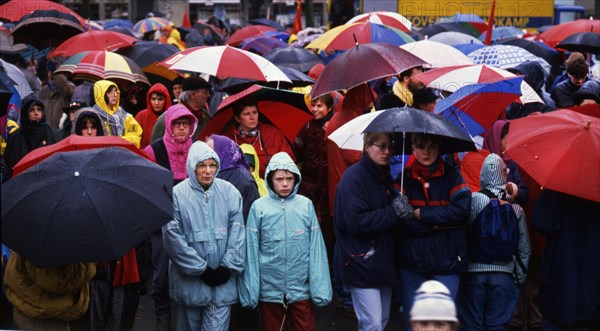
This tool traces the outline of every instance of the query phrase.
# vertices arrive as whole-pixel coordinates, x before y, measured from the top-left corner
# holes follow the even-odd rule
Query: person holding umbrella
[[[220,158],[205,142],[197,141],[191,145],[186,162],[187,178],[173,189],[174,209],[174,219],[163,227],[163,238],[164,248],[170,259],[169,278],[171,300],[175,303],[177,311],[176,330],[227,330],[229,325],[231,305],[238,301],[238,278],[244,269],[246,237],[242,209],[242,197],[233,185],[216,177],[220,167]]]

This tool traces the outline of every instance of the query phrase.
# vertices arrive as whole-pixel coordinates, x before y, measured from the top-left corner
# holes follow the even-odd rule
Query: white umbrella
[[[359,116],[347,122],[329,135],[328,139],[332,140],[340,149],[344,149],[362,151],[363,149],[363,131],[371,122],[375,118],[379,115],[381,111],[377,111],[371,112]]]
[[[434,35],[428,38],[430,40],[440,42],[451,46],[459,44],[466,44],[471,43],[478,44],[482,44],[482,42],[476,38],[472,36],[460,32],[452,31],[445,31],[447,32],[442,32]],[[439,55],[443,57],[443,54]]]
[[[430,64],[432,68],[436,68],[441,67],[457,65],[473,64],[472,60],[464,54],[455,48],[446,44],[430,40],[420,40],[420,41],[404,44],[399,47],[422,59]]]
[[[386,11],[377,11],[375,12],[371,12],[358,15],[349,20],[346,24],[350,24],[360,22],[369,22],[378,24],[391,26],[401,30],[405,32],[410,32],[412,25],[411,21],[399,13]]]
[[[21,99],[30,94],[33,93],[32,89],[25,76],[21,70],[16,66],[5,61],[0,58],[0,65],[4,67],[4,70],[7,74],[18,86],[16,86],[18,92],[21,97]]]

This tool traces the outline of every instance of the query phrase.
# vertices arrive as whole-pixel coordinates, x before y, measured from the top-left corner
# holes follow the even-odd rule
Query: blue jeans
[[[468,330],[504,330],[506,326],[510,321],[518,300],[518,289],[513,281],[513,277],[510,273],[496,272],[475,272],[463,274],[461,281],[457,304],[457,308],[461,323],[461,329]]]
[[[422,283],[428,280],[437,280],[446,286],[450,291],[452,298],[455,302],[460,280],[460,274],[438,275],[429,275],[421,273],[405,268],[400,268],[399,274],[398,295],[398,299],[403,309],[405,318],[405,330],[410,331],[412,330],[410,323],[410,312],[413,305],[415,293]]]
[[[337,295],[343,299],[343,303],[344,307],[353,307],[352,300],[350,290],[343,282],[341,271],[341,264],[338,243],[337,245],[337,241],[334,247],[332,273],[333,271],[333,285]]]
[[[385,288],[350,288],[352,296],[355,311],[358,321],[358,331],[383,331],[385,328],[389,319],[392,289],[390,286]]]

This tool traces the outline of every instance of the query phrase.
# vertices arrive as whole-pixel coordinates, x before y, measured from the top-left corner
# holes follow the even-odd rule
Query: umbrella
[[[254,85],[259,85],[273,88],[286,89],[297,87],[302,87],[314,84],[314,80],[305,74],[293,68],[278,66],[278,67],[291,81],[291,83],[283,82],[262,82],[253,80],[234,78],[227,78],[221,86],[220,90],[230,94],[235,94],[247,89]]]
[[[372,121],[375,117],[379,116],[382,110],[371,112],[358,116],[341,126],[329,135],[327,138],[334,142],[340,149],[346,149],[359,151],[363,150],[363,133],[366,128]]]
[[[13,167],[13,177],[23,172],[53,155],[54,153],[82,150],[93,149],[111,146],[125,148],[147,159],[151,160],[146,153],[135,146],[134,144],[127,141],[120,137],[115,136],[88,137],[73,135],[71,135],[55,144],[38,148],[27,154]]]
[[[120,79],[132,82],[142,82],[149,85],[149,81],[145,76],[141,68],[133,61],[119,54],[107,51],[91,51],[87,52],[80,52],[70,57],[60,66],[54,72],[62,72],[73,73],[75,79],[86,79],[94,81],[101,79],[107,79],[109,80]]]
[[[435,107],[435,113],[453,122],[472,136],[480,135],[486,131],[501,115],[509,104],[518,100],[521,95],[521,86],[524,76],[516,76],[495,82],[475,84],[463,86],[447,98],[439,100]]]
[[[405,32],[410,32],[411,30],[412,24],[410,20],[396,12],[382,11],[376,11],[358,15],[349,20],[346,24],[358,23],[363,22],[369,22],[377,24],[390,26]]]
[[[292,68],[302,72],[308,72],[317,64],[322,62],[321,58],[313,52],[302,48],[289,46],[284,48],[279,48],[263,55],[268,60],[274,64],[280,66]]]
[[[551,47],[555,47],[559,43],[566,38],[571,35],[578,32],[591,32],[600,33],[600,20],[586,19],[579,19],[574,21],[563,23],[552,27],[537,36],[536,39],[543,42]]]
[[[101,51],[103,50],[114,51],[118,49],[133,45],[138,39],[119,32],[100,30],[94,30],[81,33],[74,36],[65,41],[48,55],[51,57],[68,57],[80,52],[96,50]]]
[[[464,44],[456,44],[451,46],[455,48],[458,50],[462,53],[466,55],[467,55],[472,52],[481,48],[486,47],[486,45],[474,43],[468,43]]]
[[[182,76],[178,72],[169,69],[163,65],[158,62],[154,62],[149,65],[142,68],[144,73],[150,82],[150,84],[161,83],[166,86],[171,86],[175,79]]]
[[[0,5],[0,18],[13,22],[17,22],[24,16],[38,10],[54,10],[71,15],[76,17],[81,26],[85,25],[86,20],[77,13],[64,5],[55,2],[44,0],[12,0]]]
[[[155,62],[159,62],[164,60],[175,53],[179,52],[179,49],[173,45],[169,44],[160,43],[157,41],[137,41],[132,47],[124,48],[116,52],[132,60],[141,67],[143,68]]]
[[[251,25],[261,25],[271,27],[279,31],[285,31],[284,27],[283,27],[277,22],[269,19],[263,18],[256,18],[258,19],[253,19],[249,21],[250,26]]]
[[[246,38],[258,35],[266,31],[275,31],[276,29],[272,27],[268,26],[260,25],[251,25],[242,28],[231,35],[227,41],[226,40],[226,45],[235,46],[239,46]]]
[[[103,26],[99,23],[95,21],[90,20],[86,20],[84,27],[84,31],[96,31],[103,30]]]
[[[440,42],[451,46],[459,44],[473,43],[476,44],[482,44],[482,42],[478,39],[470,35],[464,33],[453,31],[448,31],[446,32],[442,32],[432,36],[433,37],[427,38],[430,40]]]
[[[161,17],[150,17],[141,20],[135,23],[132,29],[139,33],[146,33],[152,31],[159,30],[163,27],[171,25],[169,21]]]
[[[24,44],[13,44],[13,39],[1,32],[0,33],[0,54],[16,54],[24,51],[28,49],[26,45]]]
[[[54,47],[59,45],[63,42],[71,37],[83,32],[83,27],[76,17],[72,15],[55,10],[37,10],[22,17],[13,29],[12,34],[15,43],[24,43],[32,45],[39,49],[49,47]]]
[[[429,25],[420,30],[419,33],[430,37],[445,32],[456,32],[468,35],[475,38],[479,36],[481,33],[478,29],[471,25],[467,25],[456,22],[447,22],[443,23],[437,23]]]
[[[147,238],[172,218],[173,209],[172,190],[172,174],[166,169],[125,149],[115,147],[89,150],[57,153],[2,185],[2,242],[39,267],[57,266],[82,262],[115,261],[132,248]]]
[[[133,29],[133,23],[130,21],[126,19],[122,19],[116,18],[118,19],[113,19],[105,22],[104,27],[105,30],[114,27],[123,27],[131,29]]]
[[[443,23],[456,22],[462,25],[476,29],[479,33],[483,33],[488,27],[487,23],[480,16],[473,14],[466,14],[456,13],[455,15],[447,17],[441,17],[438,21],[439,23]]]
[[[105,27],[104,30],[107,31],[113,31],[122,33],[131,36],[135,38],[140,39],[142,38],[143,34],[133,31],[132,28],[126,26],[118,25],[113,25],[115,26]]]
[[[539,41],[533,41],[525,39],[519,38],[507,38],[509,39],[498,40],[496,44],[509,45],[520,47],[537,56],[543,59],[549,63],[553,68],[558,68],[560,65],[559,56],[559,52]]]
[[[381,43],[370,43],[372,44],[356,45],[331,61],[325,68],[315,83],[311,92],[311,97],[314,98],[329,92],[351,88],[370,81],[392,75],[396,75],[408,69],[428,64],[425,61],[403,49],[389,44]],[[364,65],[376,63],[378,65]],[[358,70],[349,70],[350,68]]]
[[[13,95],[13,91],[11,87],[15,86],[16,84],[4,71],[0,70],[0,118],[7,114],[8,109],[8,105],[10,100]]]
[[[410,43],[400,46],[403,49],[422,59],[430,64],[432,68],[456,65],[472,64],[474,62],[464,54],[453,47],[439,42],[428,40],[421,40],[416,42]],[[439,55],[443,54],[443,56]]]
[[[455,92],[462,87],[473,84],[495,82],[506,78],[515,77],[515,75],[509,71],[485,65],[475,64],[471,65],[453,66],[435,69],[415,75],[414,79],[418,80],[428,87],[442,90],[450,92]],[[521,91],[522,95],[520,99],[522,103],[544,102],[527,82],[522,81],[521,86]]]
[[[290,82],[286,75],[273,64],[264,58],[256,54],[228,46],[200,46],[180,51],[160,63],[174,70],[182,70],[203,73],[222,78],[231,77],[244,78],[265,81],[281,81]]]
[[[477,64],[484,64],[497,67],[503,69],[511,68],[528,61],[536,61],[541,65],[545,72],[545,76],[549,75],[551,67],[548,62],[541,58],[517,46],[505,45],[492,45],[475,51],[467,55]]]
[[[253,36],[245,39],[242,44],[241,48],[257,54],[262,55],[276,49],[290,46],[286,43],[278,39],[265,36]]]
[[[503,39],[512,38],[520,38],[525,34],[521,29],[511,26],[503,26],[501,27],[495,27],[493,28],[491,40],[496,41]],[[487,30],[479,36],[479,40],[483,42],[485,39],[487,34]]]
[[[201,133],[199,139],[203,140],[209,135],[215,133],[221,133],[233,119],[233,105],[251,98],[258,101],[258,107],[259,113],[281,131],[289,142],[292,143],[300,130],[313,117],[308,109],[304,98],[304,94],[286,90],[274,89],[258,85],[254,85],[248,89],[237,94],[227,97],[220,105],[216,112]]]
[[[351,48],[357,44],[362,44],[383,42],[397,46],[416,41],[406,33],[393,27],[367,22],[354,23],[338,26],[324,33],[309,44],[305,48],[321,49],[328,50],[346,50]]]
[[[16,83],[17,91],[20,97],[23,98],[26,96],[34,92],[33,91],[24,74],[19,68],[12,64],[7,62],[0,58],[0,67],[3,67],[7,75]]]
[[[194,24],[193,28],[197,30],[200,34],[201,35],[203,35],[203,31],[204,29],[208,29],[211,31],[211,35],[216,44],[221,45],[224,43],[224,39],[222,31],[211,24],[198,22]]]
[[[506,153],[526,172],[538,183],[543,187],[594,201],[600,202],[600,172],[598,168],[600,161],[600,118],[585,115],[569,110],[558,110],[549,113],[512,120],[507,139]]]
[[[600,31],[596,32],[581,32],[573,34],[567,37],[560,42],[556,47],[557,48],[565,49],[571,51],[576,51],[595,54],[600,54]]]

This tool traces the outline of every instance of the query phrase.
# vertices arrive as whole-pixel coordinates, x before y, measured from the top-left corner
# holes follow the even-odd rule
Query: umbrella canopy
[[[250,26],[251,25],[259,25],[271,27],[278,30],[279,31],[285,31],[284,27],[282,26],[277,22],[269,19],[263,18],[257,18],[249,21]]]
[[[145,76],[141,68],[133,61],[119,54],[107,51],[91,51],[78,53],[70,57],[60,66],[54,72],[63,72],[72,73],[75,79],[86,79],[94,81],[101,79],[107,79],[109,80],[120,79],[132,82],[142,82],[149,85],[149,81]]]
[[[406,33],[393,27],[367,22],[354,23],[338,26],[324,33],[309,44],[305,48],[321,49],[328,50],[346,50],[351,48],[357,44],[378,43],[378,42],[387,43],[397,46],[416,41]]]
[[[234,46],[238,46],[247,38],[258,35],[262,34],[264,32],[277,30],[274,28],[269,26],[261,25],[251,25],[242,28],[231,35],[227,41],[226,40],[226,45]]]
[[[456,13],[455,15],[447,17],[442,17],[437,21],[440,23],[446,23],[455,22],[468,27],[472,27],[476,29],[479,33],[483,33],[487,28],[488,26],[484,19],[477,15],[473,14],[466,14]]]
[[[209,30],[213,39],[216,44],[221,45],[223,44],[225,39],[224,40],[223,32],[218,28],[211,24],[199,22],[198,22],[194,24],[193,28],[197,30],[203,37],[204,33],[204,30],[207,29]]]
[[[537,56],[543,59],[549,63],[553,68],[559,68],[560,64],[559,57],[560,56],[559,52],[543,43],[539,41],[533,41],[525,39],[519,38],[507,38],[509,39],[498,40],[496,44],[509,45],[520,47]]]
[[[400,46],[403,49],[420,58],[429,63],[432,68],[435,68],[447,66],[472,64],[473,61],[454,47],[441,43],[429,40],[421,40],[416,42],[410,43]],[[443,54],[443,56],[439,55]]]
[[[502,39],[513,38],[520,38],[525,34],[521,29],[511,26],[503,26],[501,27],[494,27],[492,34],[491,41],[497,41]],[[487,30],[479,36],[479,40],[483,42],[487,35]]]
[[[249,98],[258,101],[258,110],[261,115],[279,129],[290,143],[293,143],[300,129],[313,117],[308,109],[304,98],[304,94],[286,90],[274,89],[257,85],[254,86],[240,93],[230,96],[223,101],[216,112],[201,133],[199,138],[203,140],[209,135],[215,133],[220,134],[233,120],[233,107],[236,103],[243,102]]]
[[[508,78],[517,76],[509,71],[485,65],[473,64],[474,65],[453,66],[440,68],[421,73],[414,76],[414,79],[421,81],[425,86],[450,92],[454,92],[463,87],[473,84],[494,82]],[[520,91],[522,95],[520,99],[522,103],[544,102],[535,91],[527,82],[522,81],[520,85]]]
[[[163,27],[170,25],[169,21],[161,17],[149,17],[151,18],[146,18],[136,22],[132,29],[137,32],[144,33],[152,31],[159,30]]]
[[[390,26],[400,30],[404,32],[410,32],[411,30],[412,24],[410,20],[396,12],[382,11],[376,11],[358,15],[349,20],[346,24],[358,23],[363,22],[369,22],[377,24]]]
[[[494,45],[474,51],[467,56],[472,59],[475,64],[484,64],[497,67],[503,69],[511,68],[528,61],[534,61],[539,63],[545,71],[545,76],[549,75],[551,67],[547,61],[519,47],[508,45]]]
[[[157,41],[136,41],[132,47],[124,48],[116,52],[132,60],[141,67],[143,68],[155,62],[160,62],[172,55],[180,51],[178,48],[171,44],[160,43]]]
[[[526,172],[543,187],[594,201],[600,202],[600,172],[598,168],[600,161],[600,118],[585,115],[569,110],[559,110],[549,113],[512,120],[507,139],[506,153]]]
[[[125,26],[117,25],[113,25],[115,26],[105,27],[104,30],[107,31],[113,31],[122,33],[133,37],[138,39],[142,38],[143,34],[133,31],[132,28]]]
[[[71,15],[77,18],[80,25],[84,26],[86,20],[77,13],[69,8],[56,2],[45,0],[12,0],[0,5],[0,18],[13,22],[17,22],[24,16],[38,10],[54,10]]]
[[[556,45],[556,48],[559,48],[571,51],[576,51],[580,52],[596,54],[600,54],[600,31],[595,32],[581,32],[573,34],[563,39],[560,43]]]
[[[50,47],[55,47],[71,37],[83,32],[83,27],[79,21],[75,16],[55,10],[37,10],[22,17],[13,29],[12,34],[15,43],[23,43],[30,44],[39,49]]]
[[[161,63],[171,69],[203,73],[222,78],[231,77],[253,79],[263,81],[281,81],[290,82],[286,75],[278,68],[273,64],[264,58],[256,54],[228,46],[211,46],[209,47],[201,46],[184,50],[177,53],[168,58]]]
[[[379,116],[382,110],[371,112],[361,115],[349,121],[330,134],[327,138],[334,142],[340,149],[346,149],[359,151],[363,150],[363,133],[366,128],[372,121],[375,117]]]
[[[481,33],[478,29],[471,25],[463,24],[456,22],[445,22],[443,23],[437,23],[429,25],[425,27],[419,31],[422,35],[427,35],[425,36],[431,37],[440,33],[447,32],[457,32],[468,35],[477,38]]]
[[[84,27],[84,31],[89,31],[96,30],[94,31],[103,30],[103,26],[99,23],[95,21],[90,20],[86,20],[85,23]]]
[[[12,64],[7,62],[0,58],[0,64],[4,69],[7,75],[16,83],[17,91],[20,97],[19,99],[23,98],[29,94],[34,93],[24,74],[19,68]]]
[[[521,84],[523,80],[524,76],[517,76],[496,82],[467,85],[460,88],[450,96],[437,102],[434,112],[451,121],[463,129],[472,136],[480,135],[489,129],[494,122],[499,118],[509,104],[518,100],[521,95]]]
[[[132,22],[126,19],[120,19],[119,18],[115,19],[109,20],[104,23],[104,29],[108,29],[112,27],[120,26],[125,27],[131,29],[133,29],[133,25],[134,26]]]
[[[479,44],[473,43],[468,43],[464,44],[456,44],[451,46],[455,48],[458,50],[462,53],[466,55],[474,51],[487,46],[480,43]]]
[[[586,19],[579,19],[574,21],[563,23],[552,27],[537,36],[536,39],[543,42],[551,47],[555,47],[559,43],[566,38],[571,35],[578,32],[591,32],[600,33],[600,20]]]
[[[13,177],[23,172],[53,155],[54,153],[101,148],[109,146],[119,147],[127,149],[138,155],[151,160],[146,153],[135,146],[134,144],[127,141],[120,137],[114,136],[88,137],[73,135],[71,135],[55,144],[38,148],[24,156],[13,168]]]
[[[100,51],[105,50],[112,51],[133,45],[138,39],[119,32],[99,30],[93,30],[78,34],[70,38],[65,41],[48,55],[51,57],[68,57],[80,52],[96,50]]]
[[[24,51],[28,49],[26,45],[24,44],[14,44],[12,39],[8,36],[1,32],[0,33],[0,54],[17,54]]]
[[[280,66],[292,68],[305,73],[310,71],[315,65],[323,61],[314,52],[301,48],[289,46],[276,49],[268,53],[264,54],[264,58],[270,61],[274,64]]]
[[[283,82],[262,82],[253,80],[234,78],[227,78],[221,86],[220,90],[230,94],[234,94],[239,93],[255,85],[259,85],[273,88],[286,89],[297,87],[303,87],[314,84],[314,80],[305,74],[295,69],[286,67],[278,66],[278,67],[291,81],[291,83]]]
[[[10,100],[13,95],[12,87],[16,85],[16,84],[5,72],[0,70],[0,118],[7,114],[8,109],[8,105]]]
[[[403,49],[384,43],[370,43],[372,44],[356,45],[331,61],[325,68],[315,83],[311,92],[311,97],[315,98],[326,93],[339,90],[348,89],[373,80],[389,76],[398,74],[408,69],[428,64],[425,61]],[[366,66],[367,63],[377,63],[377,65]],[[347,70],[350,68],[360,68],[360,70]]]
[[[39,267],[57,266],[81,262],[116,261],[126,252],[147,238],[172,218],[173,209],[172,190],[172,174],[166,169],[125,149],[115,147],[89,150],[57,153],[5,183],[2,188],[2,242]]]
[[[446,32],[442,32],[432,36],[433,37],[427,38],[430,40],[435,41],[446,44],[451,46],[461,44],[466,44],[470,43],[477,44],[482,44],[482,42],[478,39],[470,35],[464,33],[453,31],[448,31]]]
[[[442,144],[440,147],[440,153],[445,154],[462,151],[476,150],[475,144],[467,133],[450,121],[446,119],[428,112],[408,107],[402,108],[392,108],[378,112],[379,116],[374,117],[364,130],[363,132],[386,132],[394,134],[395,147],[394,154],[404,154],[407,150],[406,148],[412,145],[410,133],[423,133],[440,136],[442,139]],[[404,152],[402,149],[402,142],[403,138],[405,147]],[[402,133],[406,134],[404,139]]]
[[[241,48],[248,51],[261,55],[269,52],[275,49],[288,47],[289,45],[285,42],[278,39],[265,36],[253,36],[245,39],[242,43]]]

